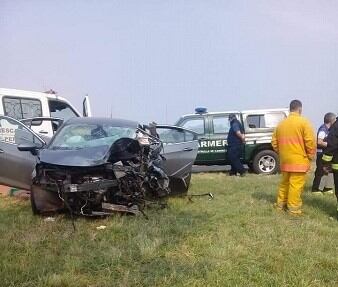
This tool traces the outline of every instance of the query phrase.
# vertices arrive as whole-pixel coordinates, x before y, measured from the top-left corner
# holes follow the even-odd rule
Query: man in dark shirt
[[[313,182],[312,188],[312,192],[321,194],[322,192],[333,193],[333,186],[331,178],[333,176],[332,174],[326,175],[323,170],[322,157],[323,153],[323,149],[327,147],[327,135],[328,137],[330,127],[332,126],[336,119],[336,115],[332,112],[325,114],[324,119],[324,124],[319,127],[317,134],[317,155],[315,175]],[[321,184],[324,181],[322,188],[320,188]]]
[[[229,116],[230,128],[228,135],[227,142],[228,143],[227,156],[228,160],[230,161],[231,167],[230,175],[237,175],[238,172],[241,176],[244,176],[245,172],[245,170],[240,160],[243,148],[243,144],[245,140],[244,131],[243,127],[239,120],[238,121],[235,114],[230,114]]]

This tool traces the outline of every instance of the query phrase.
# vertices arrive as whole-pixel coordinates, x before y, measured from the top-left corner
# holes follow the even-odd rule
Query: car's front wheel
[[[277,153],[271,150],[265,150],[258,152],[255,156],[253,160],[252,167],[255,173],[260,174],[264,174],[268,175],[277,173],[279,169],[279,159]]]
[[[30,198],[32,213],[35,215],[40,214],[40,212],[36,205],[35,197],[34,193],[35,194],[33,187],[32,189],[31,187]]]

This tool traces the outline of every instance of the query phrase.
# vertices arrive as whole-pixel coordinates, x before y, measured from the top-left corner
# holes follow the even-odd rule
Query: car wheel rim
[[[275,158],[269,155],[268,155],[261,157],[259,161],[259,168],[262,173],[267,173],[271,172],[275,169],[276,165],[276,161]]]

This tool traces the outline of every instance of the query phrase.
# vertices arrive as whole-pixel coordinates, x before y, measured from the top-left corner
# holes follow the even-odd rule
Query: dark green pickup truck
[[[216,112],[208,112],[200,107],[195,114],[184,115],[177,121],[175,125],[180,126],[198,133],[199,145],[199,149],[195,164],[200,165],[224,165],[229,163],[226,157],[227,143],[227,136],[230,126],[228,119],[230,113],[236,114],[237,118],[243,125],[245,132],[245,142],[242,157],[242,161],[246,164],[256,173],[269,174],[275,174],[278,170],[278,156],[273,150],[271,144],[272,133],[274,129],[280,121],[287,117],[288,113],[288,109],[271,109],[238,111]]]

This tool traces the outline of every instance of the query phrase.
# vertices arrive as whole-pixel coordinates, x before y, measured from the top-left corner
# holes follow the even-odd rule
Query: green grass
[[[80,218],[75,221],[77,229],[74,234],[70,219],[59,215],[54,222],[45,222],[43,217],[31,215],[29,202],[16,200],[12,198],[0,198],[0,286],[7,286],[269,286],[338,286],[338,222],[329,217],[334,216],[336,202],[333,195],[315,196],[306,191],[304,195],[304,217],[294,218],[282,213],[277,212],[271,207],[274,200],[279,177],[250,175],[245,178],[235,178],[219,173],[193,175],[190,193],[212,192],[215,196],[214,201],[203,198],[194,198],[192,203],[185,198],[171,198],[167,209],[159,210],[153,209],[147,210],[148,220],[143,217],[115,216],[101,220],[91,220]],[[106,230],[96,230],[99,225],[107,225]],[[306,189],[309,190],[309,181]]]

